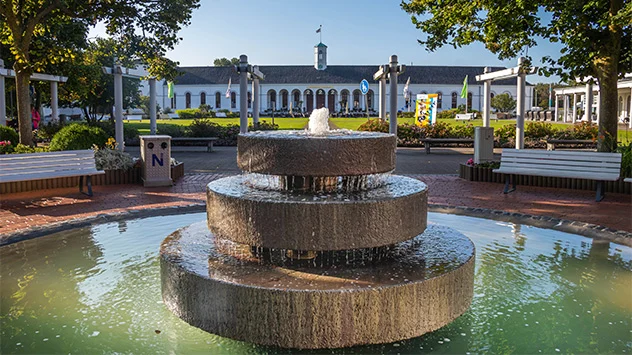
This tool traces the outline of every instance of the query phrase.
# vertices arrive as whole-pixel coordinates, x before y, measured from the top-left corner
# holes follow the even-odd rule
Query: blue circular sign
[[[369,84],[367,80],[365,79],[363,79],[360,84],[360,89],[362,94],[365,95],[368,93],[369,89]]]

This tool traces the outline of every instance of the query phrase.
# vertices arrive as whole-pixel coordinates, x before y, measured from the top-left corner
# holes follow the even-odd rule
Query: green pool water
[[[161,241],[176,229],[205,219],[205,213],[159,217],[104,224],[0,247],[0,353],[136,353],[140,354],[183,353],[290,353],[288,350],[261,347],[208,334],[186,324],[167,310],[161,300],[158,251]],[[429,222],[450,226],[471,238],[477,249],[474,299],[470,310],[448,326],[419,338],[383,345],[334,350],[338,353],[620,353],[632,351],[632,248],[560,232],[484,219],[429,213]]]

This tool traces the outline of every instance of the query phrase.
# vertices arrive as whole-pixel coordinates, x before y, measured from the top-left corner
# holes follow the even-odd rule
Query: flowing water
[[[122,222],[109,223],[0,247],[0,353],[207,353],[291,353],[289,350],[261,347],[208,334],[188,325],[166,309],[161,300],[158,252],[161,241],[176,229],[206,219],[204,213],[158,217]],[[430,213],[429,222],[452,227],[470,237],[476,246],[475,293],[471,309],[452,323],[437,331],[418,338],[391,344],[338,350],[333,352],[357,353],[619,353],[632,351],[632,248],[555,231],[482,219]]]

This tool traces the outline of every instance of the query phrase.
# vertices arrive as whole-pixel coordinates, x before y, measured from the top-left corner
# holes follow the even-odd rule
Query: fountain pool
[[[200,330],[185,323],[167,309],[162,301],[160,283],[159,247],[164,238],[178,228],[207,220],[205,213],[165,216],[102,224],[0,247],[0,353],[176,353],[289,353],[297,350],[264,347],[220,337]],[[428,213],[428,225],[448,226],[468,236],[476,246],[474,297],[470,309],[455,321],[438,330],[421,337],[395,343],[340,349],[345,353],[414,353],[425,352],[448,353],[572,353],[619,353],[632,351],[632,248],[557,231],[478,218]]]

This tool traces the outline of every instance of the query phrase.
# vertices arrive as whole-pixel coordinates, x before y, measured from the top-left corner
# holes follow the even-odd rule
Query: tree
[[[549,102],[550,84],[546,83],[537,83],[534,88],[534,100],[537,100],[537,102],[534,102],[534,106],[540,107],[545,109],[550,107]],[[555,103],[551,103],[552,105]]]
[[[89,28],[100,21],[105,23],[108,34],[116,39],[117,46],[121,48],[135,48],[133,58],[148,66],[151,74],[163,77],[159,70],[165,69],[164,64],[169,62],[163,59],[166,50],[173,48],[179,40],[177,33],[181,27],[189,24],[192,10],[199,7],[199,0],[122,0],[118,1],[102,0],[81,1],[67,0],[44,1],[40,0],[0,0],[0,43],[9,47],[13,56],[13,67],[16,73],[16,84],[20,138],[21,144],[32,144],[29,89],[29,79],[31,74],[48,64],[55,64],[71,60],[76,54],[77,48],[64,46],[63,37],[57,36],[56,29],[72,24],[76,26],[76,31],[72,35],[85,39]],[[175,68],[171,68],[168,73],[172,74]]]
[[[239,63],[239,58],[232,57],[234,58],[230,59],[224,57],[222,58],[216,58],[213,63],[214,66],[222,67],[234,65],[238,65]]]
[[[557,74],[566,82],[575,82],[575,79],[597,81],[600,87],[600,116],[598,148],[601,152],[616,149],[617,125],[617,81],[619,76],[631,71],[632,59],[632,2],[621,0],[553,0],[510,2],[495,0],[476,1],[458,0],[447,2],[438,2],[431,0],[404,0],[400,6],[411,15],[413,24],[427,35],[418,41],[431,52],[449,43],[456,48],[476,42],[480,42],[501,59],[515,58],[526,48],[536,46],[536,38],[563,43],[560,58],[554,59],[549,56],[542,58],[546,66],[540,72],[546,75]],[[527,66],[532,61],[527,56]]]
[[[491,99],[491,107],[500,112],[509,112],[516,108],[516,102],[507,92],[502,94],[496,95]]]

